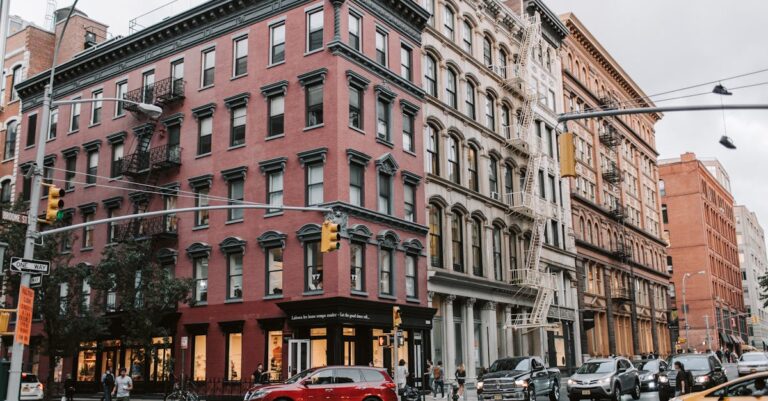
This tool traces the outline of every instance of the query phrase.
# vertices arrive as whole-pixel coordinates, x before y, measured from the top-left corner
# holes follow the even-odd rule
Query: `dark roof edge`
[[[544,20],[543,22],[549,24],[558,35],[560,40],[562,40],[570,33],[567,27],[551,9],[541,0],[527,0],[528,2],[526,6],[528,8],[533,8],[539,11]]]

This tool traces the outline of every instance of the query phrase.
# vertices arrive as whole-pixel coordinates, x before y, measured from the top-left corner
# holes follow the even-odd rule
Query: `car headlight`
[[[576,383],[576,381],[572,379],[568,379],[567,382],[568,385],[575,385]]]
[[[528,382],[527,380],[519,379],[520,380],[515,380],[514,384],[518,387],[526,387],[528,386]]]
[[[610,384],[611,378],[612,377],[606,377],[598,380],[598,384],[602,385],[606,385]]]
[[[265,397],[269,392],[265,390],[259,390],[250,394],[248,401],[257,399]]]
[[[659,378],[659,382],[662,383],[667,383],[669,382],[669,378],[666,376],[660,376]]]
[[[710,380],[709,376],[698,376],[695,378],[695,382],[698,383],[705,383],[709,381]]]
[[[477,390],[482,390],[483,388],[483,381],[478,381],[476,385]]]

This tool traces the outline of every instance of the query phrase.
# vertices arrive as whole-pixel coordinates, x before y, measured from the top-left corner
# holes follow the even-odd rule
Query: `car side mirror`
[[[300,382],[300,383],[303,387],[307,387],[312,383],[311,379],[306,379]]]
[[[618,373],[622,373],[626,372],[627,369],[622,367],[620,368],[618,368],[617,371]]]
[[[542,365],[537,365],[533,367],[533,371],[540,371],[544,369],[544,366]]]

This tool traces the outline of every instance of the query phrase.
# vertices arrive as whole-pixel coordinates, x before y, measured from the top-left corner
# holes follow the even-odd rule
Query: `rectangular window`
[[[418,288],[417,269],[418,257],[415,255],[406,255],[405,264],[405,272],[406,278],[405,282],[406,288],[406,298],[418,298]]]
[[[206,335],[194,335],[193,350],[192,373],[193,380],[198,381],[206,381]]]
[[[267,295],[281,295],[283,292],[282,288],[283,286],[283,248],[272,248],[267,250],[267,281],[268,285],[267,290]]]
[[[242,333],[227,333],[227,345],[228,357],[226,365],[227,369],[226,380],[235,381],[242,381],[247,378],[243,378],[242,365]]]
[[[284,174],[283,171],[270,172],[268,178],[268,184],[267,203],[272,206],[283,206],[283,178]],[[281,211],[281,209],[268,209],[267,213],[276,213]]]
[[[57,135],[57,129],[59,116],[59,112],[58,108],[56,108],[51,110],[50,115],[50,122],[47,140],[55,139]]]
[[[323,124],[323,84],[319,83],[305,87],[306,93],[306,126],[311,127]]]
[[[71,112],[69,132],[74,132],[79,130],[79,121],[81,110],[81,103],[76,103],[71,105]],[[72,100],[80,100],[79,97]]]
[[[243,204],[244,198],[244,179],[234,179],[229,181],[229,192],[228,199],[229,197],[228,205],[234,205]],[[244,215],[244,209],[228,209],[228,221],[242,220]]]
[[[243,293],[243,254],[238,252],[239,253],[233,253],[228,255],[228,262],[227,279],[228,291],[227,299],[242,299]]]
[[[401,74],[400,72],[401,77],[409,81],[413,80],[412,79],[412,50],[404,45],[401,48]]]
[[[323,44],[323,9],[318,9],[307,14],[307,52],[311,52],[318,49],[322,48]]]
[[[172,88],[171,88],[173,95],[183,95],[184,89],[184,61],[182,58],[171,63],[171,70]]]
[[[74,184],[71,182],[75,179],[76,173],[76,162],[77,160],[76,155],[71,155],[65,159],[65,178],[64,189],[69,191],[74,189]]]
[[[124,142],[118,142],[113,144],[112,149],[112,161],[111,166],[110,177],[113,178],[118,177],[122,175],[122,167],[124,155]]]
[[[94,247],[93,240],[93,234],[94,226],[92,225],[83,227],[83,242],[82,247],[88,249]],[[94,220],[94,212],[83,213],[83,222],[86,223],[90,222]]]
[[[17,91],[15,87],[18,83],[22,81],[22,76],[21,78],[22,70],[22,66],[17,66],[12,70],[11,79],[11,84],[10,82],[11,91],[10,102],[12,102],[19,99]]]
[[[388,49],[387,51],[388,43],[388,35],[377,29],[375,38],[376,52],[376,62],[381,65],[387,67],[387,59]]]
[[[377,98],[377,138],[381,139],[390,143],[390,102],[382,98]]]
[[[35,143],[37,132],[36,133],[37,127],[37,114],[32,114],[28,116],[28,123],[26,129],[27,137],[26,146],[29,147],[34,145]],[[55,110],[51,110],[51,117],[52,117]]]
[[[552,222],[551,220],[551,231],[550,229],[552,240],[552,245],[558,247],[560,246],[559,233],[558,226],[558,222],[553,220]]]
[[[356,87],[349,86],[349,123],[350,127],[356,128],[362,130],[363,128],[363,94],[362,90]]]
[[[112,222],[107,224],[107,243],[109,244],[114,243],[117,239],[117,222]],[[118,208],[111,208],[113,209],[108,209],[107,213],[107,217],[109,218],[118,217]]]
[[[233,40],[233,76],[236,77],[247,74],[248,46],[248,37],[243,37]]]
[[[668,224],[668,209],[667,204],[662,204],[662,220],[664,224]]]
[[[127,81],[123,81],[116,84],[116,99],[124,99],[126,94],[128,90],[128,85]],[[121,116],[125,114],[124,103],[120,101],[117,101],[115,107],[115,117]]]
[[[323,291],[323,255],[319,249],[319,242],[307,242],[305,245],[305,291]]]
[[[201,187],[196,189],[195,190],[195,207],[204,207],[209,206],[209,195],[210,187]],[[195,227],[207,226],[209,223],[209,210],[196,210],[195,213]]]
[[[365,291],[364,276],[365,246],[360,243],[351,243],[350,247],[351,253],[351,290],[361,292]]]
[[[312,164],[306,166],[306,174],[307,190],[306,194],[307,206],[317,205],[323,203],[323,164]]]
[[[408,221],[415,222],[416,220],[415,209],[416,211],[416,189],[414,185],[408,184],[404,184],[404,219]]]
[[[215,49],[210,49],[202,52],[202,64],[201,83],[201,87],[205,88],[214,84],[215,66]]]
[[[270,27],[270,65],[284,62],[285,58],[285,24],[284,22]]]
[[[98,151],[92,150],[87,153],[87,159],[86,184],[95,184],[97,176],[98,171],[98,167],[99,157]]]
[[[152,104],[154,101],[154,91],[155,75],[154,70],[143,73],[142,78],[142,103]]]
[[[485,122],[486,128],[491,129],[489,130],[495,131],[495,102],[492,96],[486,96],[485,109]]]
[[[406,151],[415,152],[414,133],[414,115],[407,113],[403,113],[402,117],[403,131],[403,147]]]
[[[198,137],[198,144],[197,155],[203,155],[211,153],[212,145],[212,136],[213,120],[212,116],[208,116],[199,118],[198,122],[199,126]]]
[[[391,214],[391,181],[392,177],[388,175],[383,173],[379,173],[378,186],[378,190],[379,194],[378,199],[378,212],[386,214]]]
[[[284,134],[284,95],[276,95],[269,98],[269,112],[268,133],[268,137],[278,136]]]
[[[246,111],[247,109],[244,105],[231,110],[231,124],[230,143],[230,147],[239,146],[245,144],[246,126]]]
[[[207,302],[208,282],[208,264],[209,262],[207,257],[203,257],[194,259],[194,278],[195,282],[194,301],[203,303]]]
[[[356,163],[350,163],[350,203],[353,205],[363,207],[364,203],[364,167]]]
[[[393,295],[393,279],[392,275],[393,265],[393,251],[390,249],[381,249],[379,253],[379,293],[382,295]]]
[[[550,201],[553,203],[557,203],[557,195],[558,191],[557,190],[555,177],[552,175],[548,175],[548,180],[550,188]]]
[[[350,13],[348,18],[349,28],[349,46],[356,50],[360,51],[361,37],[362,30],[361,27],[361,17],[354,14]]]

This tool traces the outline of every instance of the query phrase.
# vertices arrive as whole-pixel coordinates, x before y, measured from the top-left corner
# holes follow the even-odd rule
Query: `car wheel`
[[[617,382],[614,387],[613,395],[611,399],[614,401],[620,401],[622,392],[620,384]]]
[[[634,400],[639,400],[641,396],[641,390],[639,382],[636,382],[631,395]]]
[[[552,388],[552,390],[549,397],[550,401],[559,401],[560,397],[560,391],[558,382],[554,382]]]

